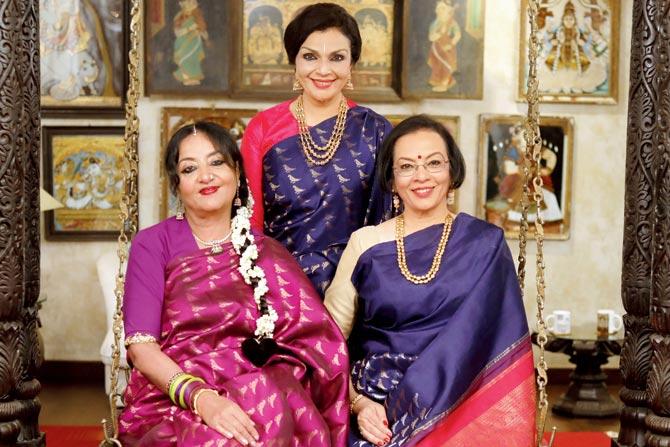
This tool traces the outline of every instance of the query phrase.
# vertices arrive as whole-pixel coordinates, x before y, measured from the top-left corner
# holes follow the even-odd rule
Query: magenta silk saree
[[[185,255],[167,261],[159,343],[162,350],[186,371],[202,378],[224,396],[236,402],[255,422],[263,446],[345,446],[348,427],[348,355],[342,335],[322,304],[318,294],[300,268],[283,246],[272,239],[255,235],[260,254],[258,263],[265,271],[270,291],[266,297],[279,315],[274,337],[281,350],[261,368],[254,367],[241,353],[241,341],[253,334],[258,314],[251,287],[245,284],[237,269],[238,259],[230,243],[224,245],[223,253],[212,256],[207,248]],[[123,445],[162,446],[231,446],[238,445],[207,426],[193,413],[173,405],[167,395],[148,381],[139,371],[133,369],[126,393],[126,406],[119,419]]]

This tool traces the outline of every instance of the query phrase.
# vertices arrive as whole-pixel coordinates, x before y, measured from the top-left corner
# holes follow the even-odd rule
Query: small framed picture
[[[454,139],[457,145],[459,144],[460,132],[460,116],[429,115],[431,118],[435,119],[444,125]],[[394,127],[405,119],[411,115],[386,115],[386,117]],[[459,191],[456,190],[453,197],[453,203],[449,203],[448,207],[453,212],[458,212],[459,208]]]
[[[307,0],[280,1],[274,0],[237,0],[233,22],[237,25],[238,45],[233,49],[236,53],[233,59],[238,63],[232,74],[235,96],[258,99],[286,99],[296,95],[292,90],[294,79],[294,67],[289,64],[283,42],[283,34],[288,24],[300,9],[313,3]],[[344,0],[337,3],[345,8],[357,21],[363,43],[360,58],[352,71],[352,82],[355,89],[345,91],[346,95],[356,100],[369,101],[397,101],[399,86],[397,72],[399,45],[395,44],[397,16],[401,12],[395,1],[383,0]]]
[[[94,116],[123,115],[126,91],[128,86],[129,3],[122,0],[91,0],[83,2],[70,2],[40,1],[40,83],[42,112],[45,116],[64,115],[79,115]]]
[[[200,121],[208,121],[216,123],[227,129],[240,145],[247,125],[251,118],[256,114],[258,110],[246,109],[186,108],[182,107],[178,108],[161,108],[161,124],[160,173],[160,218],[164,219],[176,214],[178,201],[176,196],[170,191],[169,184],[163,165],[166,147],[171,136],[179,129],[185,125]]]
[[[404,2],[403,28],[402,75],[402,94],[404,98],[444,98],[481,99],[483,94],[484,18],[485,0],[414,0]]]
[[[537,70],[540,100],[547,102],[615,104],[618,98],[618,64],[620,24],[620,0],[593,0],[589,2],[569,0],[559,0],[542,3],[538,11],[537,24],[537,36],[540,43],[540,48],[537,61]],[[520,100],[524,100],[528,73],[528,45],[530,27],[528,23],[528,0],[521,0],[521,23],[518,96]]]
[[[229,89],[230,33],[230,1],[212,0],[145,0],[145,53],[145,91],[147,95],[179,96],[183,97],[207,95],[222,96],[227,94]]]
[[[122,169],[125,145],[123,127],[46,127],[42,129],[44,188],[65,207],[46,212],[45,218],[46,238],[50,240],[113,240],[117,238],[121,227],[120,214],[120,203],[125,191]]]
[[[479,164],[479,181],[477,199],[477,215],[503,228],[507,237],[518,238],[521,219],[523,188],[523,178],[522,161],[526,148],[523,130],[524,117],[512,115],[481,115],[480,121]],[[528,223],[535,222],[538,210],[544,220],[545,239],[569,239],[570,229],[572,161],[573,145],[573,119],[566,117],[540,117],[540,133],[542,141],[540,168],[543,198],[539,211],[532,198],[528,214]],[[533,235],[535,226],[529,225],[529,236]],[[536,169],[531,165],[531,177]],[[532,192],[531,178],[528,182]]]

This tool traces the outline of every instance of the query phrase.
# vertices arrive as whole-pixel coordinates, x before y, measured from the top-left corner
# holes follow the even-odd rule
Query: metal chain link
[[[537,438],[536,445],[540,447],[544,433],[548,406],[546,387],[548,381],[545,354],[545,346],[547,342],[547,330],[544,315],[545,293],[545,267],[543,251],[544,235],[544,221],[540,211],[544,200],[543,185],[541,174],[541,160],[542,144],[539,123],[539,96],[538,91],[539,81],[537,75],[537,61],[539,50],[539,41],[537,35],[537,20],[539,5],[539,0],[528,0],[528,18],[530,26],[528,61],[529,70],[528,75],[526,96],[528,107],[527,115],[524,125],[524,133],[526,148],[523,159],[523,167],[524,177],[522,205],[522,216],[520,232],[520,247],[518,272],[520,284],[523,290],[525,279],[526,249],[528,226],[527,220],[528,216],[530,189],[528,182],[532,169],[532,195],[535,208],[534,236],[536,243],[536,265],[537,343],[540,349],[536,367],[537,376],[538,402]]]
[[[129,65],[129,85],[127,93],[125,135],[124,134],[125,148],[123,169],[125,192],[120,205],[120,219],[121,227],[118,239],[117,253],[119,260],[119,269],[117,274],[115,291],[116,303],[113,325],[113,335],[110,396],[109,397],[111,427],[107,420],[102,420],[104,439],[99,446],[121,446],[118,436],[119,432],[117,402],[122,401],[122,394],[118,389],[120,366],[120,350],[123,328],[122,306],[125,281],[125,267],[128,257],[128,242],[137,231],[138,227],[138,179],[139,161],[138,150],[139,120],[137,114],[137,107],[139,99],[139,55],[138,51],[140,36],[141,0],[132,0],[131,5]]]

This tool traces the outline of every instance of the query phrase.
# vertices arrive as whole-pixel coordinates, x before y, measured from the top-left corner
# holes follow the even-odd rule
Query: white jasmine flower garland
[[[269,289],[267,285],[267,280],[263,269],[254,263],[258,257],[258,249],[254,242],[254,237],[251,233],[251,224],[250,220],[253,201],[250,191],[246,207],[238,207],[235,216],[232,220],[232,233],[231,240],[235,251],[240,257],[238,270],[246,283],[254,287],[254,298],[258,309],[261,315],[256,321],[255,336],[259,338],[272,338],[278,316],[275,310],[264,298]]]

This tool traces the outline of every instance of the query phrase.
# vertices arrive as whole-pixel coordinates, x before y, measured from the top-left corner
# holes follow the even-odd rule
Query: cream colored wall
[[[569,241],[545,241],[547,310],[570,308],[573,313],[573,323],[579,325],[592,321],[598,308],[614,308],[621,313],[620,288],[625,150],[632,0],[622,0],[622,7],[619,85],[619,104],[612,106],[542,104],[542,114],[569,116],[575,119],[575,137],[572,190],[572,227]],[[47,360],[99,360],[99,347],[105,332],[103,298],[96,279],[95,261],[105,250],[114,250],[114,242],[59,243],[42,241],[42,292],[48,296],[41,313]],[[406,114],[419,112],[461,116],[460,141],[469,171],[459,197],[462,210],[474,214],[475,204],[479,113],[525,114],[525,105],[515,101],[518,56],[519,4],[513,1],[489,0],[486,5],[485,72],[484,101],[429,100],[394,104],[371,104],[381,114]],[[194,106],[244,108],[266,108],[272,103],[221,100],[214,103],[202,101],[160,100],[142,98],[139,106],[140,126],[140,226],[145,227],[158,221],[158,162],[161,107]],[[530,322],[535,320],[534,292],[535,257],[529,255],[526,294],[526,306]],[[568,366],[565,356],[549,354],[549,366]],[[63,124],[63,120],[44,120],[42,124]],[[515,256],[517,241],[509,240]],[[530,252],[534,251],[534,244],[529,244]]]

